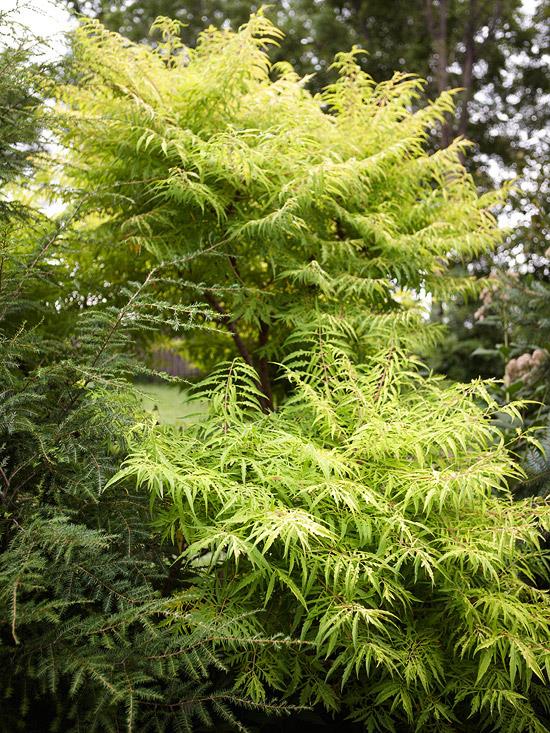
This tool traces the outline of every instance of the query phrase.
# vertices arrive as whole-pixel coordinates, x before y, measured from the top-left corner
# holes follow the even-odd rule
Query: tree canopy
[[[489,163],[487,156],[491,156],[493,171],[496,155],[506,165],[521,170],[533,152],[530,140],[546,124],[544,95],[549,92],[544,56],[548,44],[545,3],[540,3],[532,19],[527,18],[521,1],[488,2],[484,0],[433,0],[409,5],[371,0],[291,0],[269,7],[268,14],[285,33],[279,51],[274,52],[274,60],[290,61],[300,75],[315,74],[309,83],[317,91],[332,80],[330,66],[336,53],[358,44],[369,53],[361,59],[361,67],[379,81],[390,79],[396,69],[415,73],[428,80],[428,93],[432,97],[451,87],[464,88],[459,100],[459,114],[440,133],[445,145],[458,133],[476,141],[476,170]],[[65,0],[74,12],[98,18],[107,27],[135,41],[151,40],[150,27],[157,16],[162,15],[181,21],[181,38],[189,46],[193,46],[201,30],[209,25],[238,27],[247,21],[249,13],[257,11],[262,3],[245,3],[240,0],[214,0],[181,3],[176,0]]]
[[[469,145],[461,140],[433,153],[426,145],[430,131],[454,111],[452,95],[446,92],[431,103],[421,103],[423,83],[416,77],[399,73],[378,85],[358,64],[359,51],[339,54],[334,64],[339,78],[319,95],[312,95],[288,63],[271,65],[266,50],[280,39],[280,32],[261,14],[237,32],[209,29],[201,35],[195,50],[180,45],[177,23],[159,21],[165,39],[156,49],[130,42],[90,21],[78,30],[73,54],[82,81],[59,91],[64,107],[61,138],[68,151],[64,175],[85,194],[92,214],[85,230],[95,247],[96,281],[116,284],[117,275],[198,252],[188,268],[175,268],[170,296],[180,303],[204,298],[233,341],[204,333],[186,339],[194,359],[209,367],[222,356],[237,352],[249,364],[258,367],[266,400],[272,402],[267,362],[282,359],[288,334],[317,308],[335,319],[346,313],[359,331],[367,331],[393,311],[398,318],[414,309],[413,294],[423,290],[437,296],[470,290],[473,280],[445,275],[450,259],[468,259],[496,245],[501,236],[490,210],[502,195],[496,192],[480,197],[461,160]]]

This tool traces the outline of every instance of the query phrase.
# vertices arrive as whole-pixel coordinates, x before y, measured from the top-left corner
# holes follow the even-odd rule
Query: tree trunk
[[[248,348],[240,334],[235,322],[218,301],[212,293],[205,291],[204,298],[214,311],[220,315],[220,321],[227,327],[231,334],[238,352],[243,359],[249,366],[253,366],[258,373],[258,386],[262,394],[260,401],[261,406],[265,413],[274,410],[272,393],[267,360],[264,358],[255,359],[253,355]],[[258,345],[260,347],[265,346],[268,336],[269,328],[267,324],[262,323],[260,330]]]
[[[264,409],[271,412],[274,408],[273,397],[269,372],[269,365],[267,360],[264,356],[260,356],[257,369],[260,379],[260,383],[262,391],[265,396],[265,404]],[[267,344],[269,329],[269,325],[263,322],[261,324],[258,346],[261,348]]]
[[[470,105],[473,95],[473,69],[476,58],[476,43],[475,36],[477,29],[477,0],[470,0],[469,7],[468,18],[465,27],[464,37],[463,41],[465,50],[463,66],[462,81],[463,92],[458,129],[458,134],[462,136],[466,135],[468,127],[470,115]]]
[[[433,0],[425,0],[425,15],[427,28],[431,41],[434,59],[434,76],[437,93],[440,94],[448,88],[448,32],[449,0],[440,0],[437,20],[434,11]],[[453,134],[450,124],[446,122],[442,125],[441,132],[441,143],[443,147],[447,147],[451,142]]]

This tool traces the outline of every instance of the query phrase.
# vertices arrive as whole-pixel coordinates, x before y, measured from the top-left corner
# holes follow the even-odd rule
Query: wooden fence
[[[172,350],[167,348],[158,348],[151,351],[148,356],[148,361],[151,368],[157,371],[165,372],[173,376],[181,377],[190,379],[194,378],[198,378],[201,374],[200,370],[189,362],[185,360],[178,354]]]

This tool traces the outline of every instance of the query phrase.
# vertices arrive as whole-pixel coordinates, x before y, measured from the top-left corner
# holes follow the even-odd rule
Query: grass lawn
[[[181,390],[176,384],[150,383],[140,383],[136,386],[142,396],[142,404],[146,410],[154,412],[160,424],[184,425],[200,417],[205,411],[205,406],[200,402],[189,403],[187,391]]]

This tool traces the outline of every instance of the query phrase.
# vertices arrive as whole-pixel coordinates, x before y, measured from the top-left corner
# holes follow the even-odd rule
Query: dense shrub
[[[270,648],[234,658],[240,687],[259,701],[274,687],[306,704],[321,703],[330,710],[343,710],[371,731],[452,730],[547,731],[550,611],[547,593],[536,588],[536,579],[547,575],[540,547],[542,526],[550,527],[548,505],[535,501],[513,502],[504,484],[518,472],[489,417],[496,408],[481,383],[443,388],[440,380],[422,378],[395,335],[361,364],[355,361],[347,332],[333,334],[321,326],[311,335],[310,352],[298,351],[288,359],[284,370],[293,394],[276,413],[262,414],[253,372],[243,363],[233,362],[207,381],[199,394],[210,396],[211,412],[207,420],[178,434],[162,429],[137,438],[120,477],[133,476],[140,486],[146,485],[155,501],[158,524],[166,537],[180,536],[183,564],[208,614],[238,615],[256,610],[250,621],[257,633],[290,635],[305,643],[300,654],[291,657]],[[178,629],[180,600],[175,595],[173,625]]]
[[[63,173],[69,206],[57,223],[25,207],[4,204],[0,309],[3,399],[1,418],[2,548],[0,570],[2,684],[6,700],[1,726],[21,730],[186,730],[212,726],[212,713],[238,727],[228,705],[239,702],[275,714],[271,695],[347,717],[369,731],[546,731],[550,723],[546,687],[550,670],[548,595],[537,587],[548,573],[540,543],[550,515],[542,499],[513,503],[505,484],[519,473],[491,418],[495,407],[482,383],[451,387],[425,373],[411,353],[437,337],[422,319],[414,296],[421,290],[431,293],[465,292],[470,283],[445,274],[447,259],[478,254],[501,237],[487,208],[500,194],[479,198],[462,164],[463,141],[430,155],[426,150],[428,132],[453,110],[450,94],[422,107],[419,80],[401,75],[378,86],[357,67],[355,51],[338,56],[339,81],[314,98],[287,65],[271,68],[265,50],[279,34],[260,14],[236,34],[208,29],[194,51],[180,47],[175,23],[158,21],[165,40],[154,50],[128,43],[95,24],[84,25],[76,36],[74,82],[58,92],[65,106],[54,121],[66,148]],[[131,388],[133,337],[157,328],[169,331],[217,317],[241,358],[219,366],[197,391],[211,405],[207,418],[178,431],[143,420]],[[200,362],[210,366],[230,350],[213,326],[188,339]],[[153,505],[157,534],[148,522],[148,502]]]
[[[107,492],[104,485],[119,467],[126,450],[125,435],[142,413],[128,379],[140,368],[132,359],[134,334],[172,318],[188,321],[190,309],[164,308],[150,292],[160,280],[160,272],[151,272],[143,284],[128,284],[120,296],[126,300],[118,307],[90,306],[85,293],[76,292],[69,262],[74,238],[68,234],[78,212],[78,200],[56,221],[24,203],[18,184],[27,183],[44,148],[40,132],[45,121],[39,93],[43,80],[22,45],[0,53],[0,96],[3,124],[0,133],[0,563],[0,728],[1,732],[84,731],[175,731],[216,727],[221,730],[235,720],[229,708],[235,700],[221,662],[213,655],[211,639],[234,635],[223,619],[198,620],[185,636],[175,637],[162,623],[171,607],[166,596],[181,584],[173,569],[175,547],[161,547],[152,531],[145,492]],[[240,643],[255,643],[241,635]],[[192,601],[188,617],[194,618]]]
[[[115,238],[124,255],[130,243],[159,258],[176,252],[217,250],[217,258],[200,260],[189,276],[229,327],[242,359],[218,368],[198,392],[212,404],[209,418],[178,433],[165,428],[134,432],[131,455],[118,477],[148,488],[154,500],[159,530],[180,547],[181,574],[192,587],[205,616],[244,619],[251,635],[288,637],[302,645],[239,652],[224,646],[240,688],[259,702],[274,689],[300,703],[342,712],[371,730],[547,730],[548,598],[535,584],[547,572],[540,542],[549,509],[541,502],[512,503],[505,484],[518,473],[490,418],[496,407],[482,385],[447,387],[422,373],[410,352],[432,336],[414,307],[413,291],[458,292],[469,285],[444,275],[449,255],[472,255],[498,241],[499,233],[486,209],[498,196],[479,198],[461,163],[462,141],[429,156],[424,147],[427,130],[452,109],[450,95],[416,111],[420,82],[401,75],[378,87],[356,65],[353,53],[338,57],[339,81],[314,99],[286,65],[271,70],[264,49],[278,34],[260,15],[236,34],[207,30],[194,51],[170,48],[172,36],[156,51],[130,45],[96,25],[85,25],[76,44],[81,64],[92,69],[84,84],[64,90],[73,177],[89,192],[96,186],[104,218],[94,236]],[[173,595],[173,633],[187,631],[179,616],[188,603]],[[274,412],[266,373],[280,374],[279,404]],[[181,298],[189,297],[187,274],[181,271]],[[226,284],[221,301],[212,297],[210,287]],[[277,368],[264,363],[270,356],[280,360]]]

